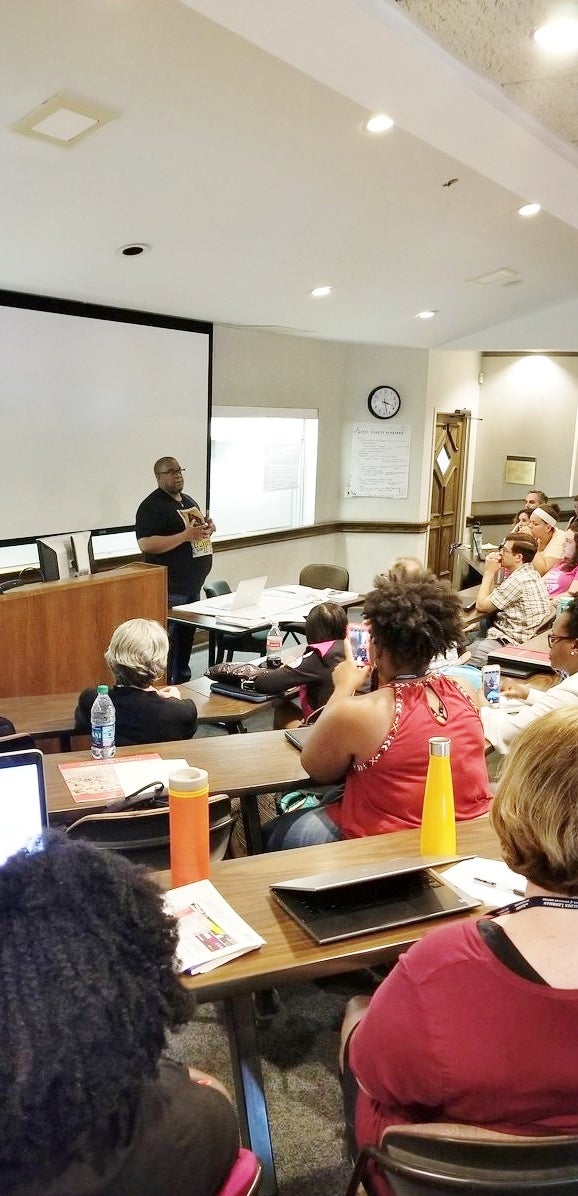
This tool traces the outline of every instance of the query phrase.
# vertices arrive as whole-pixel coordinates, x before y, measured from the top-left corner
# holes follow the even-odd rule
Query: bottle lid
[[[100,694],[108,694],[109,690],[109,689],[108,685],[101,684],[103,685],[97,685],[97,693]]]
[[[429,740],[429,752],[430,756],[441,757],[449,757],[450,755],[451,740],[446,737],[441,737],[431,737]]]

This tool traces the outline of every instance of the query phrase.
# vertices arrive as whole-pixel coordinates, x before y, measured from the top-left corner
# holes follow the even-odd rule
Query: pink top
[[[561,562],[547,571],[543,578],[550,597],[554,597],[564,593],[568,590],[574,581],[578,580],[578,564],[571,570],[564,570]]]
[[[510,1133],[578,1133],[576,1078],[578,1071],[578,991],[541,985],[514,973],[494,955],[481,936],[474,920],[433,930],[404,954],[373,997],[368,1012],[350,1039],[349,1064],[361,1088],[357,1099],[355,1125],[357,1143],[379,1143],[386,1125],[433,1121],[456,1121]],[[389,1192],[388,1186],[376,1179],[378,1192]]]
[[[429,674],[427,678],[391,683],[395,700],[395,712],[392,726],[376,755],[367,761],[352,764],[346,779],[344,796],[341,802],[326,806],[326,811],[340,828],[346,838],[360,837],[420,826],[429,756],[429,737],[447,735],[451,740],[451,760],[456,820],[472,819],[486,813],[491,801],[486,762],[484,735],[478,711],[456,681],[442,674]],[[445,723],[438,722],[427,701],[426,686],[439,698],[449,716]]]

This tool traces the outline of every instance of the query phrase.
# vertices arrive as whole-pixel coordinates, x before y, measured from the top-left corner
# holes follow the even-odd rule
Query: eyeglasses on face
[[[547,637],[549,648],[553,647],[557,643],[564,640],[573,640],[577,637],[570,636],[558,635],[550,633]]]
[[[184,468],[180,466],[176,468],[170,468],[165,470],[159,471],[159,476],[164,474],[169,475],[178,476],[184,474],[185,470]]]

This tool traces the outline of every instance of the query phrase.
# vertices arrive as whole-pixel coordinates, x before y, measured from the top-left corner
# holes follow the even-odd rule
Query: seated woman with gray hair
[[[167,633],[159,623],[153,620],[138,618],[123,623],[114,632],[105,654],[105,659],[115,679],[115,685],[109,690],[116,712],[115,740],[118,747],[191,738],[197,726],[197,709],[192,699],[181,699],[178,688],[170,686],[155,689],[151,683],[160,677],[166,669],[169,644]],[[96,688],[88,688],[80,694],[75,714],[75,728],[91,733],[91,708],[97,694]]]

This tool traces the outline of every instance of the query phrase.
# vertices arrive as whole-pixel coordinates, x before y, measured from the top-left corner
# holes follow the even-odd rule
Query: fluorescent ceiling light
[[[11,131],[65,147],[70,147],[94,131],[118,117],[119,113],[92,102],[64,93],[57,93],[10,127]]]
[[[384,114],[376,114],[376,115],[367,120],[363,126],[366,131],[372,133],[380,133],[390,130],[394,125],[393,120]]]
[[[560,16],[534,30],[532,35],[535,41],[544,49],[550,52],[563,54],[575,51],[578,47],[578,19],[574,17]]]
[[[541,208],[539,204],[535,203],[529,203],[524,205],[518,209],[518,214],[524,217],[530,217],[540,212]]]
[[[488,273],[469,280],[470,282],[482,285],[487,285],[498,284],[505,285],[518,278],[518,272],[507,267],[501,267]]]
[[[435,310],[424,310],[417,314],[416,318],[423,320],[432,319],[437,313]]]
[[[310,292],[313,297],[324,297],[330,294],[332,290],[331,286],[326,285],[324,286],[320,286],[315,288]]]

